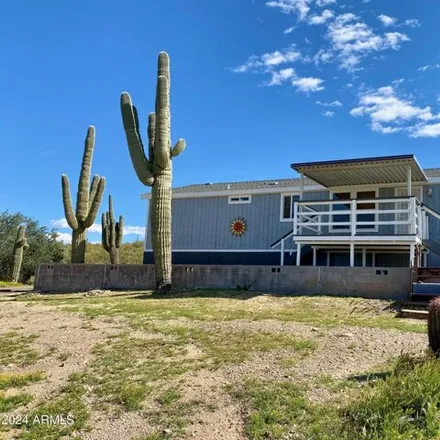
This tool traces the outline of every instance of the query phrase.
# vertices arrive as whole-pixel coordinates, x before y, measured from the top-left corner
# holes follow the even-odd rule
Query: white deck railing
[[[415,196],[405,197],[342,200],[300,201],[294,203],[293,228],[293,235],[349,235],[354,236],[360,233],[375,235],[381,234],[392,235],[416,235],[421,238],[425,238],[427,227],[426,213],[422,209],[421,204]],[[375,209],[362,209],[364,204],[374,204]]]

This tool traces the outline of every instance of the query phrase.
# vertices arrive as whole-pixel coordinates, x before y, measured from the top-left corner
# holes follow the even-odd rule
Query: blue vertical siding
[[[196,198],[172,199],[172,245],[174,250],[195,250],[199,249],[212,250],[219,250],[268,249],[271,245],[293,229],[293,221],[280,221],[281,207],[281,193],[277,194],[264,194],[252,195],[251,203],[245,204],[228,204],[228,196]],[[246,221],[247,229],[244,235],[240,237],[233,236],[230,230],[231,221],[239,217]],[[328,199],[328,191],[310,191],[304,193],[304,199],[311,200]],[[151,249],[151,240],[149,227],[147,227],[146,249]],[[286,240],[285,245],[286,250],[295,248],[292,240]]]
[[[436,211],[440,212],[440,185],[429,185],[424,188],[423,199],[424,203]],[[428,216],[429,222],[429,239],[440,242],[440,220],[430,215]],[[428,267],[440,267],[440,256],[430,251],[428,255],[428,259],[427,264]],[[431,194],[429,194],[429,190],[431,190]]]

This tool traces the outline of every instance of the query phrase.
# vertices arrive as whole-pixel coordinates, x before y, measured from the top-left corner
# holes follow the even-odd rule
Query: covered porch
[[[328,255],[337,250],[349,254],[349,266],[359,265],[359,252],[361,256],[362,267],[367,264],[367,255],[375,255],[375,252],[369,254],[368,250],[387,252],[406,253],[408,257],[407,266],[423,265],[423,240],[429,236],[427,215],[422,204],[423,186],[428,183],[428,179],[413,155],[404,155],[320,162],[300,163],[290,165],[300,176],[300,187],[299,200],[294,205],[292,238],[296,245],[296,264],[301,265],[301,250],[304,245],[312,246],[313,253],[313,265],[317,265],[317,253],[327,249]],[[305,176],[329,189],[329,200],[307,200],[304,196],[304,180]],[[378,188],[388,188],[392,196],[380,197]]]

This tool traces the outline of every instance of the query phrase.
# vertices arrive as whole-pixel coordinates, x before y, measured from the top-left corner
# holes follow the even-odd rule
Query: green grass
[[[202,349],[206,356],[213,366],[218,367],[224,364],[238,364],[247,360],[255,353],[264,352],[286,348],[296,351],[297,353],[308,354],[314,350],[318,345],[312,340],[297,338],[288,334],[282,333],[273,333],[257,331],[224,329],[220,327],[210,330],[189,326],[176,326],[172,325],[168,326],[156,324],[153,329],[163,334],[174,337],[179,343],[184,344],[194,343]]]
[[[23,387],[31,383],[36,382],[43,380],[45,376],[44,372],[38,371],[39,372],[19,373],[0,373],[0,390],[11,388],[18,388]]]
[[[180,399],[181,395],[181,391],[175,388],[169,388],[156,398],[156,400],[159,404],[168,406]]]
[[[40,404],[37,409],[31,412],[28,417],[28,423],[23,426],[18,438],[28,440],[57,440],[66,437],[79,430],[87,428],[87,423],[90,416],[89,410],[84,402],[84,397],[86,393],[86,389],[82,382],[82,376],[74,374],[69,379],[68,385],[62,389],[58,396],[45,403]],[[68,423],[41,423],[45,415],[57,416],[64,418],[64,422],[72,419],[72,424]],[[41,422],[35,424],[35,420]]]
[[[246,404],[248,413],[245,429],[247,437],[252,440],[275,440],[282,439],[321,440],[333,439],[331,432],[336,432],[339,427],[336,409],[332,407],[327,407],[310,404],[303,395],[303,390],[290,381],[264,381],[251,379],[235,389],[230,390],[233,396]]]
[[[30,336],[21,335],[15,331],[11,331],[0,335],[0,366],[14,365],[23,366],[32,365],[40,358],[40,354],[34,349],[30,347],[31,343],[37,339],[39,335],[28,335]]]
[[[26,393],[19,394],[12,396],[6,397],[4,393],[0,392],[0,413],[6,413],[28,403],[32,400],[32,396]]]
[[[289,296],[269,295],[257,292],[213,291],[206,290],[175,293],[157,297],[143,292],[105,295],[98,297],[86,297],[82,294],[58,295],[41,295],[19,299],[26,301],[38,301],[49,302],[71,312],[85,313],[90,318],[106,316],[127,316],[135,324],[140,326],[147,325],[149,320],[169,320],[185,318],[196,321],[220,321],[243,320],[256,321],[270,319],[299,322],[319,326],[334,326],[347,325],[393,329],[411,332],[426,332],[425,322],[410,322],[406,319],[396,317],[396,313],[392,308],[394,302],[383,300],[366,300],[359,298],[348,298],[324,296]]]
[[[0,281],[0,288],[5,287],[22,287],[25,285],[21,283],[20,283],[5,281]]]
[[[428,356],[419,358],[402,355],[387,374],[366,374],[358,384],[353,380],[337,381],[325,375],[319,379],[320,385],[327,387],[336,395],[336,399],[323,404],[311,404],[304,396],[304,390],[290,381],[263,381],[253,379],[235,387],[229,387],[231,394],[242,402],[247,410],[246,423],[245,427],[247,436],[250,440],[283,439],[318,440],[423,440],[440,438],[440,360]]]
[[[346,408],[343,414],[345,422],[345,435],[351,440],[359,440],[367,438],[371,440],[399,440],[422,439],[440,439],[440,361],[431,357],[418,359],[407,357],[403,357],[397,363],[388,377],[375,383],[370,389],[364,390],[354,402]]]

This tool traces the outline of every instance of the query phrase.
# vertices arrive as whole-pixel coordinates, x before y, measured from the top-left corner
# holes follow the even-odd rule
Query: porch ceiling
[[[411,178],[412,182],[428,182],[427,177],[417,161],[414,155],[403,155],[399,156],[390,156],[344,160],[317,162],[291,164],[291,168],[318,183],[326,187],[352,186],[357,185],[399,183],[406,183],[408,166],[411,166]]]

